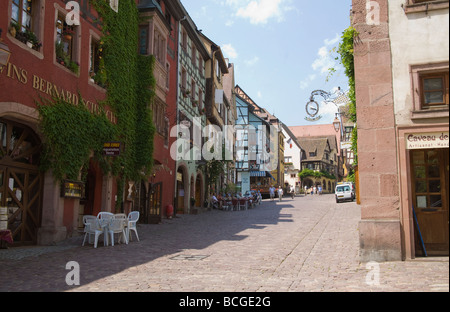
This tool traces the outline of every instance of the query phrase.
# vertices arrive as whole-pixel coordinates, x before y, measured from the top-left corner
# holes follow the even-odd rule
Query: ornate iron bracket
[[[337,104],[333,102],[341,95],[341,90],[342,89],[338,88],[337,92],[331,93],[321,90],[316,90],[311,93],[310,101],[306,104],[306,111],[309,117],[304,118],[308,121],[313,122],[320,120],[323,116],[319,115],[320,107],[319,103],[315,100],[315,97],[320,96],[327,102],[331,102],[337,106]]]

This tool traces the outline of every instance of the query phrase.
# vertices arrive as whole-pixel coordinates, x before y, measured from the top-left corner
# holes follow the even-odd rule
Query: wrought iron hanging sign
[[[339,87],[337,91],[333,93],[329,93],[325,91],[321,90],[317,90],[312,92],[310,99],[310,100],[306,105],[306,111],[308,115],[305,119],[306,120],[312,122],[318,121],[318,120],[322,119],[322,115],[319,115],[320,110],[320,106],[319,104],[315,99],[316,96],[320,96],[324,98],[326,103],[327,102],[332,102],[336,105],[338,105],[334,102],[336,101],[338,97],[342,95],[341,89]]]

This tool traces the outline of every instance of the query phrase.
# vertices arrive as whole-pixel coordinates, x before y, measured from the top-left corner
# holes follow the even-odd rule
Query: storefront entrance
[[[3,222],[7,221],[7,227],[12,233],[15,245],[23,245],[36,244],[37,240],[37,231],[41,224],[42,202],[42,194],[43,178],[38,167],[41,148],[41,143],[36,134],[29,128],[21,124],[2,119],[0,121],[0,207],[7,207],[7,220],[2,220]]]
[[[449,148],[445,149],[438,149],[416,150],[411,151],[412,201],[417,217],[419,227],[415,226],[415,245],[416,255],[420,256],[424,255],[420,237],[422,237],[427,254],[433,256],[449,256],[449,250]]]

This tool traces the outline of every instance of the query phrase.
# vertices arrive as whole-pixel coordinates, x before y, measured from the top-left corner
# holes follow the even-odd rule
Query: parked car
[[[340,203],[338,202],[349,200],[353,201],[355,198],[355,194],[354,192],[351,184],[340,184],[342,185],[337,185],[335,191],[336,203]]]

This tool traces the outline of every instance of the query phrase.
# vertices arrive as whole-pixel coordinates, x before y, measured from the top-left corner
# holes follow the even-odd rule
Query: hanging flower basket
[[[73,37],[75,33],[72,29],[65,29],[62,34],[65,39],[67,40],[71,40]]]

